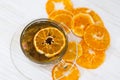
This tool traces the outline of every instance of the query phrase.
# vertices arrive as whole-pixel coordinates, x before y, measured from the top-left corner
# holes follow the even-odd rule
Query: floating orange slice
[[[85,7],[81,8],[72,9],[74,10],[72,11],[74,15],[81,13],[89,14],[92,18],[95,24],[98,24],[103,26],[104,24],[102,20],[98,14],[92,10],[88,8],[83,8]]]
[[[49,13],[49,18],[51,18],[51,19],[55,17],[57,15],[64,14],[69,15],[73,17],[73,15],[70,11],[64,10],[57,10],[53,11],[50,15]]]
[[[89,27],[85,30],[84,35],[84,39],[87,45],[92,48],[96,50],[106,50],[108,47],[110,43],[110,37],[108,32],[105,27],[102,27],[98,25],[92,25],[88,26]]]
[[[46,57],[51,57],[55,56],[55,55],[60,53],[61,52],[63,48],[65,48],[66,43],[66,39],[64,33],[63,35],[62,31],[58,30],[57,28],[51,27],[46,27],[48,28],[44,28],[37,32],[34,37],[34,45],[36,49],[36,51],[37,51],[41,54],[45,54]]]
[[[71,0],[48,0],[46,4],[46,10],[49,15],[52,11],[57,10],[63,9],[66,10],[71,10],[73,6]]]
[[[72,16],[64,14],[61,14],[57,15],[52,19],[62,24],[64,29],[67,33],[71,30],[72,20]]]
[[[82,57],[81,55],[77,60],[77,63],[78,65],[88,69],[95,69],[99,67],[104,61],[105,59],[105,55],[104,51],[96,51],[87,46],[85,42],[84,41],[83,39],[80,43],[82,47],[83,51]]]
[[[83,37],[84,31],[88,25],[94,24],[94,22],[92,18],[89,14],[80,13],[76,15],[73,17],[72,28],[72,30],[74,34],[80,37]]]
[[[63,60],[67,61],[72,62],[76,59],[80,57],[82,54],[82,49],[81,45],[76,43],[77,42],[69,42],[68,44],[68,48],[66,52],[63,57]]]
[[[55,65],[52,71],[52,76],[53,80],[78,80],[80,76],[80,75],[79,71],[76,65],[72,63],[68,62],[64,62],[66,63],[64,65],[60,63],[60,64]]]

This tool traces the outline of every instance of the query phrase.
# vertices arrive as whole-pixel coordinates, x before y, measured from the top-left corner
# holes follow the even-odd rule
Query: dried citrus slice
[[[51,0],[48,0],[46,4],[46,12],[49,14],[53,11],[55,6],[54,5]]]
[[[66,5],[65,8],[66,10],[71,11],[73,10],[73,2],[72,4],[71,0],[62,0],[64,1],[64,5]]]
[[[61,32],[63,31],[58,30],[57,28],[51,27],[46,27],[48,28],[44,28],[40,30],[35,34],[34,39],[34,44],[36,51],[37,51],[41,54],[45,54],[46,57],[51,57],[55,56],[55,55],[60,53],[63,48],[65,47],[66,41],[65,35]]]
[[[72,62],[76,59],[74,58],[79,58],[82,54],[82,48],[80,44],[76,44],[76,42],[72,41],[74,42],[69,42],[68,44],[68,48],[66,52],[63,57],[63,60],[67,61]]]
[[[46,10],[49,15],[52,11],[57,10],[63,9],[68,10],[72,10],[73,5],[72,4],[71,0],[48,0],[46,4]]]
[[[49,13],[49,18],[53,18],[57,15],[64,14],[69,15],[73,17],[73,15],[70,11],[64,10],[57,10],[53,11],[50,15]]]
[[[102,27],[98,25],[92,25],[88,26],[89,27],[85,30],[84,35],[84,39],[87,45],[92,48],[96,50],[106,50],[108,47],[110,43],[110,37],[108,32],[105,27]]]
[[[73,17],[72,28],[73,33],[78,36],[81,37],[83,36],[84,31],[88,25],[94,24],[94,22],[92,18],[89,14],[80,13],[78,14]]]
[[[80,73],[76,65],[72,63],[68,62],[65,62],[65,64],[61,64],[61,63],[54,66],[53,70],[52,71],[52,76],[53,80],[78,80],[80,76]]]
[[[83,51],[82,57],[81,55],[77,60],[77,63],[78,65],[88,69],[93,69],[97,68],[103,63],[105,59],[105,55],[104,51],[96,51],[87,46],[85,42],[84,41],[83,39],[80,43],[82,47]]]
[[[57,15],[52,19],[62,24],[63,26],[63,27],[67,33],[70,31],[72,22],[72,16],[64,14],[61,14]]]
[[[88,8],[83,8],[85,7],[81,8],[77,8],[72,11],[74,15],[81,13],[89,14],[93,19],[93,20],[95,24],[104,25],[103,21],[102,20],[98,14],[92,10]]]

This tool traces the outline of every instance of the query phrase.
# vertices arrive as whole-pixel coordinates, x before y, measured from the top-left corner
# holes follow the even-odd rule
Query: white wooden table
[[[10,43],[13,35],[19,27],[20,27],[27,22],[39,18],[43,18],[47,17],[46,11],[45,10],[45,6],[46,0],[0,0],[0,80],[27,80],[16,70],[11,61],[10,56]],[[102,18],[107,28],[110,33],[111,37],[111,46],[107,52],[107,53],[111,54],[110,56],[101,67],[96,70],[91,70],[85,71],[83,76],[79,79],[82,80],[120,80],[120,0],[72,0],[74,3],[75,7],[81,6],[88,7],[96,11]],[[44,74],[35,74],[40,76],[39,80],[51,80],[44,77],[49,74],[46,73],[46,75]]]

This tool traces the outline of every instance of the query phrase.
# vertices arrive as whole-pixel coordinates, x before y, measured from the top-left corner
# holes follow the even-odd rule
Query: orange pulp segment
[[[83,37],[84,31],[88,25],[94,24],[94,22],[91,16],[87,14],[81,13],[78,14],[73,17],[72,28],[72,30],[74,34],[80,37]]]
[[[34,39],[34,44],[36,51],[40,53],[40,54],[44,54],[46,57],[52,57],[60,53],[65,46],[66,43],[65,40],[66,42],[64,34],[59,30],[57,28],[51,27],[46,27],[48,28],[44,28],[40,30],[35,34]]]
[[[92,48],[96,50],[106,50],[108,47],[110,43],[110,37],[108,32],[105,27],[102,27],[98,25],[92,25],[88,26],[89,27],[85,30],[84,35],[84,39],[87,45]]]
[[[84,41],[83,39],[80,43],[82,47],[83,51],[82,57],[81,55],[77,60],[77,63],[78,65],[83,67],[87,69],[95,69],[99,67],[104,61],[105,59],[105,55],[104,51],[96,51],[87,46],[85,42]]]
[[[68,43],[68,48],[66,52],[63,57],[63,60],[67,61],[72,62],[76,59],[80,57],[82,54],[82,49],[81,45],[76,43],[76,42],[73,41]],[[78,48],[78,49],[77,50],[77,48]]]
[[[80,76],[79,70],[78,69],[76,65],[70,62],[65,62],[65,64],[60,63],[60,64],[55,65],[52,71],[52,76],[53,80],[78,80]]]

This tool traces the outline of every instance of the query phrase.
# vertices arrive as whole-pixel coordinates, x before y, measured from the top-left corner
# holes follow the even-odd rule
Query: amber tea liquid
[[[27,25],[24,29],[21,35],[20,40],[21,48],[26,57],[33,61],[37,63],[44,63],[42,64],[46,63],[50,63],[54,62],[59,61],[64,54],[67,48],[67,39],[66,35],[64,31],[59,24],[60,23],[57,23],[53,21],[46,19],[41,20],[40,18],[40,20],[36,20]],[[39,54],[41,53],[37,52],[34,46],[33,41],[35,34],[40,30],[44,28],[50,27],[48,26],[54,27],[60,30],[64,35],[66,39],[66,44],[63,50],[58,54],[54,56],[49,58],[44,55],[45,54]]]

